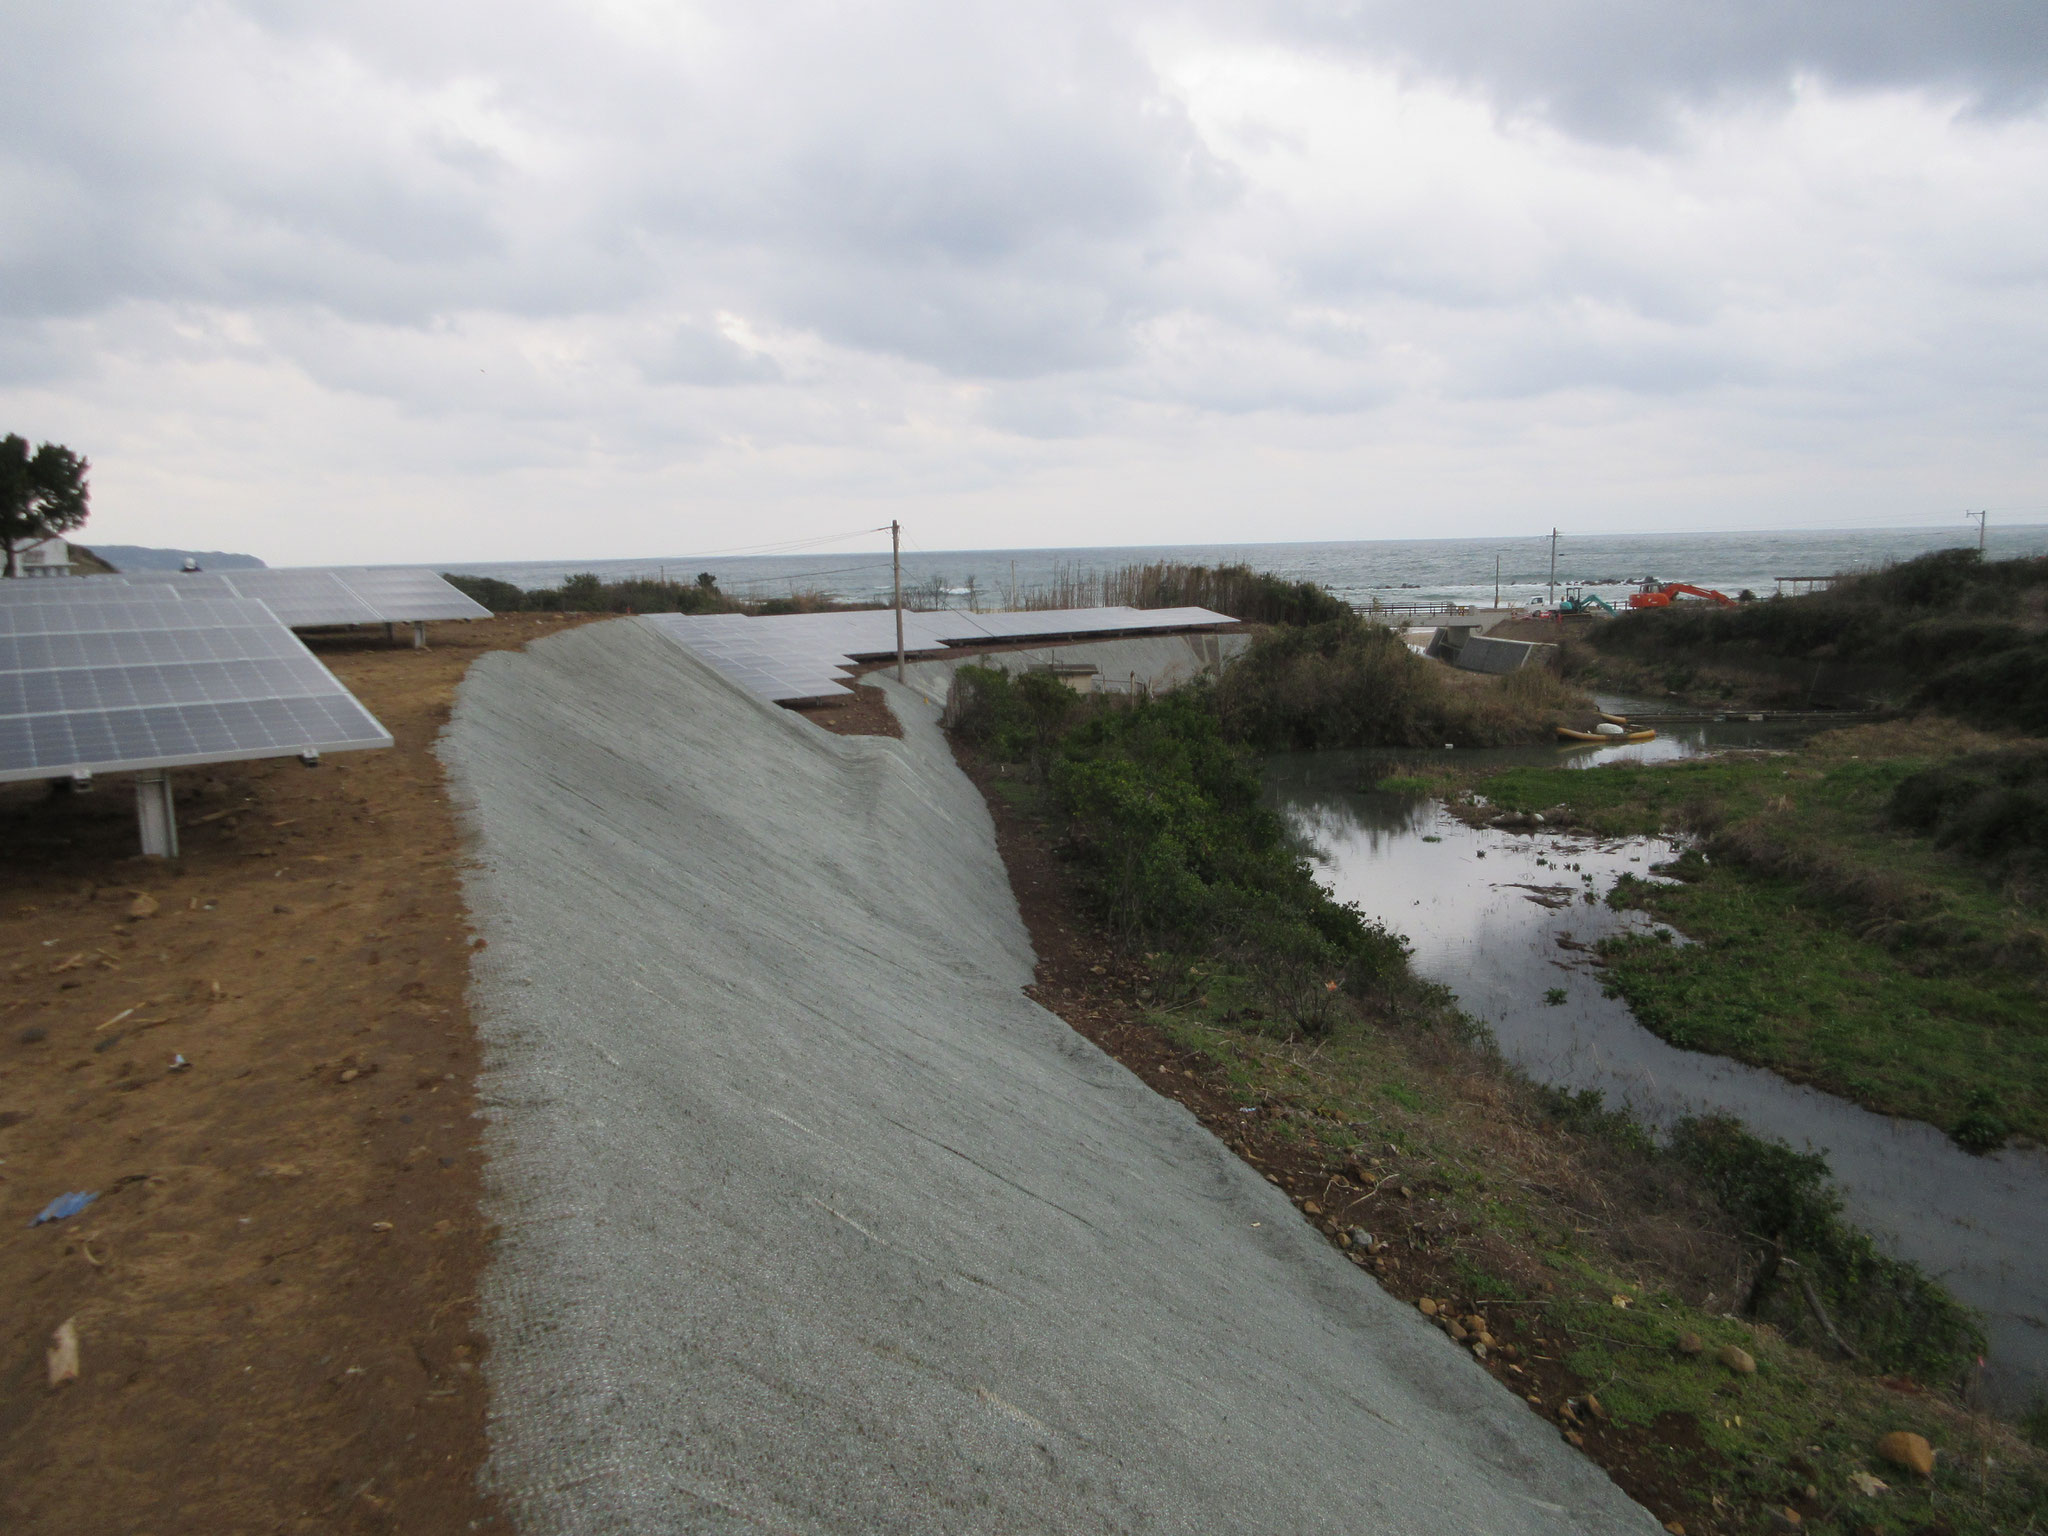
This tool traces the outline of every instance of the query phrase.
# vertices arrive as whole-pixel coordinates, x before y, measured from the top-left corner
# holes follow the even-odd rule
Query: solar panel
[[[334,573],[358,596],[378,610],[385,622],[400,622],[491,618],[490,610],[466,596],[436,572],[422,568],[376,567],[368,568],[338,568]]]
[[[421,623],[426,621],[489,618],[492,614],[431,569],[410,567],[284,567],[201,573],[171,572],[133,573],[131,580],[170,587],[187,596],[200,594],[253,597],[270,603],[289,626],[298,628],[373,623]]]
[[[224,576],[219,574],[170,571],[145,571],[130,573],[123,579],[134,585],[152,589],[167,588],[181,595],[234,597],[238,595]]]
[[[123,578],[116,576],[94,576],[88,577],[0,578],[0,602],[54,602],[77,601],[112,588],[127,590],[127,584]]]
[[[88,601],[0,605],[0,782],[169,767],[392,745],[392,738],[262,602],[238,598],[182,598],[134,592],[124,596],[96,593]]]
[[[747,691],[777,703],[846,696],[853,684],[846,671],[858,661],[895,655],[897,617],[892,609],[844,612],[750,618],[743,615],[649,615],[644,619]],[[988,644],[1141,631],[1180,630],[1236,625],[1236,619],[1200,608],[1154,610],[1114,607],[982,614],[951,610],[903,614],[903,643],[909,653]]]
[[[290,628],[300,628],[379,623],[387,617],[352,591],[336,572],[321,568],[293,569],[264,568],[220,573],[218,578],[241,597],[262,600]]]

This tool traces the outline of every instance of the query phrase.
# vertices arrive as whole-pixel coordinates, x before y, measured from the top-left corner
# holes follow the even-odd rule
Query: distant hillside
[[[194,559],[205,570],[264,568],[265,562],[253,556],[226,552],[111,545],[91,545],[91,552],[118,571],[179,570],[186,559]]]

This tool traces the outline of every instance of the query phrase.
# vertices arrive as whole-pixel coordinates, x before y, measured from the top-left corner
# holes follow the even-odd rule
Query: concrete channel
[[[952,763],[931,703],[887,682],[906,739],[842,738],[745,694],[639,621],[621,619],[481,658],[464,684],[442,749],[474,843],[467,893],[481,937],[472,999],[485,1042],[491,1215],[503,1228],[481,1300],[494,1405],[487,1479],[535,1536],[671,1532],[1654,1533],[1657,1523],[1443,1337],[1357,1271],[1196,1122],[1022,995],[1034,962],[978,795]]]

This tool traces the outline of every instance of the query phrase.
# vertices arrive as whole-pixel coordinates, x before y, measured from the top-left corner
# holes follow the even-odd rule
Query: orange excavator
[[[1670,606],[1676,597],[1683,595],[1712,601],[1722,605],[1734,606],[1735,600],[1716,590],[1703,588],[1687,583],[1660,583],[1645,583],[1645,589],[1631,596],[1627,605],[1633,609],[1646,609]]]

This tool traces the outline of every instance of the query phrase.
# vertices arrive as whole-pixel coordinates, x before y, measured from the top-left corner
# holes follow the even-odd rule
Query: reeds
[[[1293,581],[1240,564],[1209,566],[1160,561],[1101,568],[1058,564],[1049,580],[1012,590],[1006,597],[1006,607],[1023,611],[1121,606],[1145,609],[1201,607],[1249,622],[1297,625],[1326,622],[1349,612],[1348,606],[1315,583]]]
[[[1588,712],[1591,702],[1542,665],[1495,677],[1458,671],[1414,654],[1395,632],[1352,616],[1338,621],[1299,629],[1273,628],[1262,633],[1216,684],[1216,708],[1228,735],[1266,751],[1362,747],[1494,746],[1546,740],[1562,717]]]

